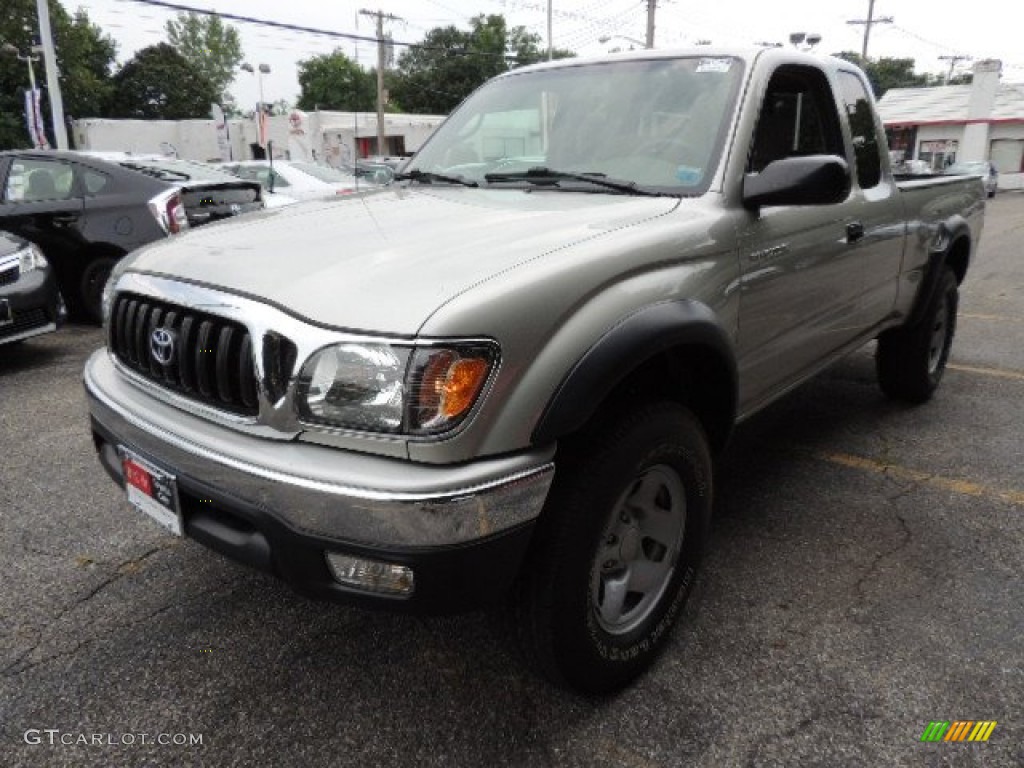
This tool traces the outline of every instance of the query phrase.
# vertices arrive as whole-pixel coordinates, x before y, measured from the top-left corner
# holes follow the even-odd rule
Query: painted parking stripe
[[[951,370],[961,372],[1001,378],[1005,378],[1013,380],[1024,381],[1024,372],[1002,369],[971,366],[949,363],[946,367]]]
[[[1024,318],[1010,316],[986,314],[972,313],[958,313],[958,318],[978,320],[998,322],[1006,322],[1017,323],[1024,322]]]
[[[818,452],[813,455],[820,460],[837,465],[914,482],[962,495],[1006,502],[1019,506],[1024,506],[1024,491],[996,488],[969,481],[944,477],[901,466],[849,454],[829,452]]]

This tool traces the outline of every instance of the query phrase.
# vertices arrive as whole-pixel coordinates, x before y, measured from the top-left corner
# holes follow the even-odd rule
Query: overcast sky
[[[1024,3],[1019,0],[875,0],[875,19],[891,17],[893,21],[872,26],[868,55],[915,58],[918,72],[947,72],[950,62],[938,57],[956,55],[1002,59],[1005,81],[1024,82]],[[792,31],[814,32],[823,36],[818,50],[825,53],[861,49],[864,26],[846,23],[867,18],[869,0],[658,0],[655,41],[657,48],[684,46],[704,39],[723,46],[768,41],[787,42]],[[386,24],[395,42],[419,42],[431,28],[452,25],[468,30],[468,20],[479,13],[504,15],[511,25],[521,25],[547,39],[547,0],[320,0],[173,0],[182,5],[344,33],[373,36],[374,20],[359,13],[360,9],[380,10],[399,18]],[[299,94],[295,62],[339,48],[368,68],[376,63],[375,45],[230,21],[240,32],[247,61],[269,64],[272,72],[263,78],[265,100],[285,99],[293,103]],[[647,0],[553,0],[553,45],[587,55],[631,45],[620,37],[601,44],[601,37],[616,35],[644,40]],[[165,40],[164,24],[175,13],[134,0],[60,0],[71,11],[85,7],[91,19],[118,42],[118,60],[124,62],[139,48]],[[240,72],[232,89],[240,105],[256,103],[258,90],[255,76]]]

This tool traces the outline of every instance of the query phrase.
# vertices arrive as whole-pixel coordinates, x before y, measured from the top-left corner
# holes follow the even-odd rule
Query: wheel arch
[[[624,319],[598,340],[569,371],[546,406],[532,436],[535,445],[551,442],[580,431],[606,403],[620,398],[644,396],[669,398],[687,405],[702,423],[713,450],[717,452],[725,446],[734,423],[737,399],[737,375],[731,339],[709,307],[694,300],[662,302],[642,309]]]
[[[83,264],[102,257],[119,259],[126,255],[127,251],[122,247],[112,243],[103,241],[91,243],[82,249]]]
[[[915,325],[920,322],[941,280],[941,276],[946,268],[951,268],[959,285],[963,282],[969,265],[972,247],[972,241],[970,225],[964,217],[958,214],[951,217],[939,224],[929,251],[924,273],[914,304],[906,322],[907,326]]]
[[[962,284],[969,265],[971,253],[971,240],[969,230],[961,230],[951,241],[944,255],[944,263],[951,268],[955,275],[958,284]]]

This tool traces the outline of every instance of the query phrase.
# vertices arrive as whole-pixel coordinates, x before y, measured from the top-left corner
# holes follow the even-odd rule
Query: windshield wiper
[[[655,196],[663,196],[661,193],[641,187],[634,181],[611,179],[607,178],[606,174],[598,172],[575,172],[561,171],[541,166],[530,168],[524,172],[514,173],[490,173],[483,176],[487,182],[524,181],[537,185],[549,185],[556,186],[560,180],[569,180],[585,182],[604,188],[629,194]]]
[[[467,179],[462,175],[451,176],[433,172],[423,171],[418,169],[414,169],[406,173],[395,174],[394,181],[410,180],[428,183],[435,181],[462,185],[469,187],[479,187],[478,182]]]

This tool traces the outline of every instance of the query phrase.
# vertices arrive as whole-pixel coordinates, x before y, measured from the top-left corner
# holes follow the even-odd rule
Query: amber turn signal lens
[[[452,351],[442,351],[435,354],[425,367],[419,392],[419,406],[425,412],[432,414],[432,421],[437,419],[448,420],[458,417],[470,408],[484,383],[489,369],[489,361],[479,358],[462,358]]]
[[[449,369],[443,385],[443,393],[440,404],[439,415],[445,418],[450,419],[460,416],[471,407],[486,379],[489,367],[488,362],[479,358],[464,359],[457,360]]]

